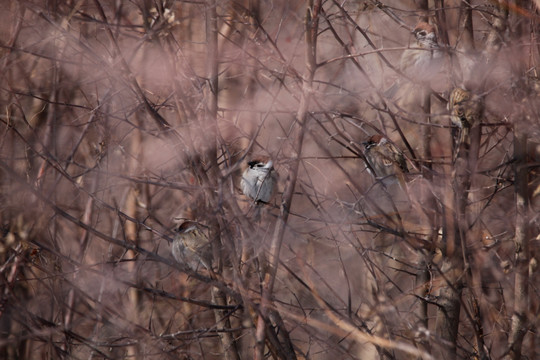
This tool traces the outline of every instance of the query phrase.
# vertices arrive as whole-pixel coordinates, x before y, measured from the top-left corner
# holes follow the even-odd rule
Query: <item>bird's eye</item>
[[[419,36],[423,36],[423,37],[427,35],[427,32],[424,30],[422,30],[417,33]]]
[[[264,167],[264,164],[262,163],[257,163],[256,166],[257,167],[259,168]]]

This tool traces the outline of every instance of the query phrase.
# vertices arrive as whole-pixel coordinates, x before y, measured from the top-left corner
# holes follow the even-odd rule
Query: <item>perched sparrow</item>
[[[415,37],[415,46],[404,51],[400,60],[400,70],[406,75],[412,78],[413,81],[419,81],[426,80],[433,75],[433,71],[436,70],[437,61],[433,61],[442,57],[442,52],[439,46],[434,26],[424,22],[419,22],[412,33]]]
[[[273,167],[273,163],[271,160],[264,158],[257,158],[248,162],[248,166],[243,173],[240,185],[243,193],[257,203],[268,203],[274,193],[277,181],[277,175]]]
[[[184,221],[175,228],[175,234],[172,246],[172,252],[173,256],[177,262],[185,264],[194,270],[196,270],[201,263],[207,270],[211,271],[212,267],[212,248],[207,234],[201,224],[193,221]]]
[[[453,125],[459,128],[469,128],[478,123],[482,115],[483,109],[483,102],[481,97],[461,88],[454,88],[450,95],[448,105],[448,110],[450,110],[451,120]]]
[[[400,182],[404,182],[403,174],[408,173],[408,169],[405,158],[402,152],[385,137],[378,134],[372,136],[365,142],[362,144],[365,146],[364,155],[369,165],[368,170],[370,170],[377,179],[382,179],[396,176]]]
[[[424,83],[432,79],[440,71],[442,63],[442,52],[438,43],[435,27],[425,22],[419,22],[412,32],[415,38],[415,42],[410,48],[405,50],[401,56],[399,70],[414,83]],[[410,85],[402,89],[404,82],[400,79],[385,91],[385,95],[390,98],[394,98],[399,90],[405,97],[411,96],[411,92],[417,92],[417,88],[410,88]]]
[[[482,98],[464,89],[457,87],[451,92],[448,103],[448,109],[450,112],[451,121],[454,126],[452,131],[454,150],[458,148],[460,144],[467,141],[467,138],[471,127],[480,122],[484,107]]]

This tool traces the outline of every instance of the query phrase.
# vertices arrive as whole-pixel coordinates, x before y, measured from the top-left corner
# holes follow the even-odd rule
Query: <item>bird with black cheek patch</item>
[[[385,95],[389,98],[403,98],[404,103],[410,101],[410,96],[419,95],[421,89],[417,84],[424,84],[435,78],[442,68],[443,53],[439,45],[435,27],[427,22],[419,22],[412,32],[415,40],[413,45],[402,53],[400,60],[399,69],[407,79],[399,78],[389,89],[385,91]]]
[[[434,66],[439,65],[436,60],[442,58],[442,54],[438,41],[435,27],[429,23],[423,22],[419,22],[414,29],[412,33],[415,38],[415,45],[409,49],[405,50],[402,55],[400,61],[400,69],[403,73],[411,78],[415,82],[424,81],[433,76]]]
[[[365,158],[368,163],[368,170],[376,179],[381,180],[385,183],[389,184],[393,182],[397,179],[402,187],[403,189],[405,182],[404,174],[409,172],[405,158],[402,152],[392,143],[385,137],[379,134],[377,134],[370,137],[367,141],[363,142],[364,148],[364,154]]]
[[[247,162],[248,166],[243,173],[240,184],[243,193],[257,204],[269,202],[274,194],[277,182],[277,174],[273,166],[273,161],[266,157],[257,157]]]

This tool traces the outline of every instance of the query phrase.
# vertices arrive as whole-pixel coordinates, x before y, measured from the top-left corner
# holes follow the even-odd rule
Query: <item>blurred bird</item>
[[[186,265],[196,271],[201,263],[207,270],[212,271],[212,258],[213,256],[211,244],[208,236],[203,226],[197,222],[191,221],[184,221],[175,228],[175,234],[172,246],[172,254],[176,261]]]
[[[436,33],[436,30],[434,26],[425,22],[419,22],[412,32],[415,38],[415,44],[411,47],[405,50],[401,56],[399,70],[413,82],[413,84],[424,83],[435,77],[441,68],[442,62],[441,62],[443,53],[439,45]],[[403,81],[400,79],[391,86],[385,93],[387,97],[391,98],[395,96],[399,89],[403,87]],[[417,92],[416,87],[411,88],[407,87],[401,91],[405,96],[409,96],[411,92]]]
[[[434,26],[425,22],[419,22],[416,26],[412,33],[415,37],[415,46],[404,51],[400,60],[400,68],[403,73],[408,76],[414,81],[426,80],[433,75],[432,71],[437,62],[432,61],[442,57],[442,52],[439,45],[436,33],[436,30]]]
[[[403,189],[405,182],[404,173],[409,173],[405,158],[402,152],[385,137],[377,134],[370,137],[367,141],[363,142],[364,148],[364,156],[369,165],[368,169],[376,179],[390,179],[389,183],[397,179],[402,187]]]
[[[484,108],[483,100],[480,96],[473,94],[469,91],[462,88],[456,87],[451,92],[448,103],[448,109],[450,112],[451,121],[454,126],[452,129],[454,155],[461,144],[468,146],[469,136],[470,129],[481,121],[481,119]]]
[[[240,185],[243,193],[257,204],[262,203],[268,203],[274,193],[277,181],[277,174],[274,169],[272,161],[265,157],[259,157],[248,162],[248,166],[243,173]]]

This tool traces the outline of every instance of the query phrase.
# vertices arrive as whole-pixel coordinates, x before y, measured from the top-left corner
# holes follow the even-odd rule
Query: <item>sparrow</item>
[[[370,137],[367,141],[363,142],[364,148],[364,155],[368,165],[368,170],[376,179],[395,178],[397,177],[401,184],[405,181],[403,174],[409,172],[404,155],[400,150],[385,137],[379,134],[377,134]]]
[[[459,87],[455,87],[451,92],[448,103],[448,109],[450,113],[450,117],[453,127],[452,132],[454,152],[462,144],[467,142],[470,129],[476,124],[480,123],[484,107],[483,99],[480,96],[473,94],[469,91]]]
[[[428,81],[432,78],[439,72],[441,65],[441,61],[443,53],[439,45],[435,27],[429,23],[423,22],[419,22],[412,32],[415,39],[413,46],[405,50],[401,55],[399,67],[400,71],[414,83],[422,83]],[[384,94],[390,98],[394,97],[397,92],[402,86],[401,81],[397,80]],[[409,92],[416,89],[404,89],[405,96]]]
[[[480,96],[473,94],[469,91],[462,88],[457,87],[452,90],[449,99],[448,106],[448,110],[450,110],[451,120],[453,125],[459,128],[470,128],[479,122],[480,117],[481,118],[484,106],[482,99]]]
[[[248,166],[243,173],[242,178],[240,183],[242,192],[256,203],[268,203],[270,200],[275,190],[277,182],[277,174],[273,166],[272,160],[262,157],[248,161]]]
[[[204,227],[199,223],[189,220],[181,223],[173,229],[175,233],[172,245],[172,252],[174,259],[179,263],[184,264],[196,271],[201,263],[207,270],[212,271],[212,258],[213,256],[211,243]]]
[[[426,80],[431,76],[434,69],[434,65],[438,62],[432,61],[442,57],[442,52],[439,45],[436,33],[436,30],[434,26],[425,22],[419,22],[414,29],[412,33],[415,38],[415,46],[404,51],[400,60],[400,68],[403,73],[412,78],[413,81],[420,80]]]

